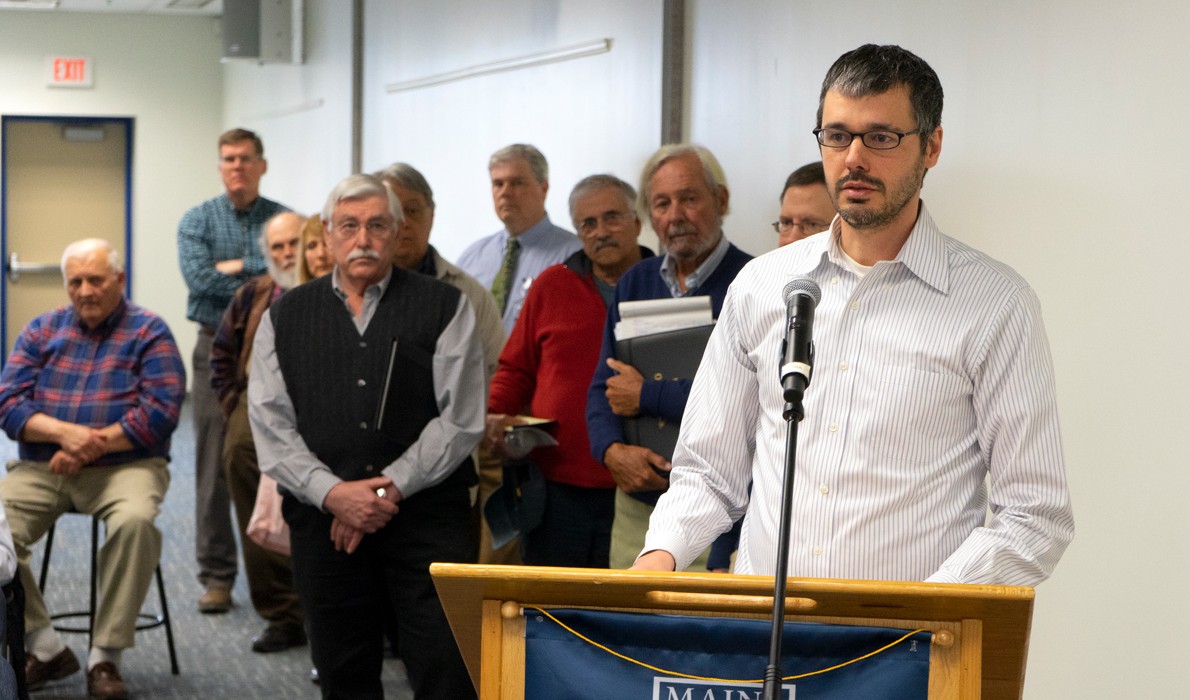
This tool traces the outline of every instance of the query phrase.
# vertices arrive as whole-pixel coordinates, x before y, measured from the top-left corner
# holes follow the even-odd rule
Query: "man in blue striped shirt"
[[[821,147],[827,187],[838,213],[830,229],[753,260],[735,279],[695,380],[671,472],[671,487],[654,512],[638,568],[666,570],[683,566],[734,520],[744,517],[736,572],[772,575],[776,566],[785,445],[784,398],[779,378],[786,312],[781,290],[791,277],[808,276],[822,289],[815,313],[813,378],[804,395],[805,418],[799,429],[788,573],[793,576],[1033,586],[1049,577],[1075,532],[1058,421],[1052,362],[1036,294],[1015,271],[941,232],[919,197],[926,172],[937,163],[942,148],[942,89],[936,73],[922,59],[899,47],[867,45],[841,56],[828,72],[821,91],[816,136]]]
[[[196,557],[199,568],[198,579],[205,589],[198,603],[201,613],[223,613],[231,608],[230,592],[237,572],[236,546],[231,517],[229,493],[222,465],[223,415],[210,382],[209,355],[215,331],[236,290],[248,280],[266,272],[266,261],[258,245],[261,229],[273,215],[289,210],[284,206],[259,195],[259,181],[267,171],[262,141],[254,132],[234,128],[219,136],[219,169],[226,192],[191,209],[183,216],[178,229],[178,253],[181,270],[189,291],[187,317],[198,324],[198,337],[192,357],[193,381],[191,391],[196,439]]]

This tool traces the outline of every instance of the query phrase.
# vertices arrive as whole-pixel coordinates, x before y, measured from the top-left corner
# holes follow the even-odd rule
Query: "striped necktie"
[[[491,290],[497,305],[503,313],[507,305],[508,293],[515,273],[519,248],[519,240],[510,237],[507,243],[503,260],[500,268],[493,282]]]

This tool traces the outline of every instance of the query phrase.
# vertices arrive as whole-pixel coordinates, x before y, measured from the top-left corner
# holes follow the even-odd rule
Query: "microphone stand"
[[[782,677],[780,666],[782,649],[785,608],[794,480],[796,460],[797,427],[804,414],[801,402],[801,391],[786,391],[786,403],[783,417],[787,423],[787,433],[785,457],[785,470],[782,494],[780,528],[776,561],[772,621],[769,660],[765,670],[762,700],[780,700]]]

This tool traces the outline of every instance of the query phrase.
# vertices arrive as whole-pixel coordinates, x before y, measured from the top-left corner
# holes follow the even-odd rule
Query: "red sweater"
[[[489,413],[515,414],[524,413],[557,421],[554,434],[559,446],[535,449],[528,457],[541,468],[546,480],[590,488],[613,488],[615,483],[607,469],[591,457],[585,417],[586,393],[599,359],[606,308],[589,269],[591,263],[580,252],[564,263],[548,267],[533,281],[518,319],[500,356],[498,369],[492,380],[488,408]]]

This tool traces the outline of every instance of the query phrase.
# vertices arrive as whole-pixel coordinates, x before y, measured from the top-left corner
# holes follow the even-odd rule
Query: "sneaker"
[[[228,612],[232,606],[232,601],[229,589],[211,586],[207,588],[203,595],[199,598],[198,609],[201,613],[208,614],[215,614]]]

